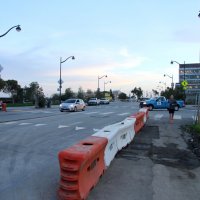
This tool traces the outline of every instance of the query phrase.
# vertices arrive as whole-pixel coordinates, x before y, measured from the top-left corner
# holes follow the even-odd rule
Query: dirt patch
[[[136,135],[133,141],[127,147],[123,149],[117,154],[116,158],[123,158],[131,160],[135,160],[147,158],[147,157],[151,159],[154,163],[181,169],[192,169],[196,168],[200,166],[200,162],[190,149],[182,150],[183,149],[178,149],[176,144],[166,144],[166,147],[158,147],[153,145],[153,139],[159,139],[159,130],[158,126],[145,126],[140,133]]]

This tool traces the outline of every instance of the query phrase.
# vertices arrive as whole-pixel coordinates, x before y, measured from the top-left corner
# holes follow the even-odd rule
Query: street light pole
[[[104,82],[104,93],[105,91],[105,85],[109,83],[111,83],[111,81],[107,81],[109,82]]]
[[[70,56],[67,58],[63,61],[62,62],[62,57],[60,57],[60,78],[58,82],[59,82],[59,88],[60,96],[59,94],[60,98],[60,104],[61,102],[61,91],[63,80],[62,82],[61,75],[61,64],[65,62],[69,59],[72,58],[74,61],[75,57],[74,56]]]
[[[103,77],[107,77],[107,75],[104,75],[100,77],[98,75],[98,86],[97,91],[100,91],[99,84],[99,80],[103,78]]]
[[[167,75],[169,74],[164,74],[164,77],[167,76],[172,79],[172,83],[171,84],[172,90],[174,85],[173,80],[173,75],[171,76]]]
[[[17,25],[10,28],[10,29],[3,34],[1,35],[0,36],[1,37],[5,36],[5,35],[13,29],[16,28],[16,32],[17,30],[18,32],[22,30],[21,29],[20,25]]]

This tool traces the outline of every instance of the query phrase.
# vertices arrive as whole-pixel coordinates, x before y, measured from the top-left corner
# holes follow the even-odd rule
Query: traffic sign
[[[187,80],[185,80],[181,82],[181,84],[183,87],[187,87],[188,85],[188,84]]]
[[[58,83],[60,84],[64,83],[62,79],[58,80]]]

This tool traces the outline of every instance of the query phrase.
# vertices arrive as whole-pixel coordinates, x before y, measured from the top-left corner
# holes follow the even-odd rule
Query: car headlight
[[[143,104],[146,104],[146,102],[143,102]]]

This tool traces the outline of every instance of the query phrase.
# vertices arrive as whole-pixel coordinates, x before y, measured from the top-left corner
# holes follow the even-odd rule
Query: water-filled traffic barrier
[[[61,151],[58,156],[60,165],[60,186],[58,191],[58,195],[60,199],[65,200],[81,200],[86,199],[91,189],[95,186],[99,179],[99,178],[103,173],[106,167],[105,168],[104,156],[105,148],[108,142],[107,138],[101,137],[91,136],[66,149]]]
[[[137,133],[141,130],[144,125],[144,119],[145,113],[143,112],[140,112],[136,113],[130,116],[130,118],[135,118],[136,120],[134,126],[135,133]]]

